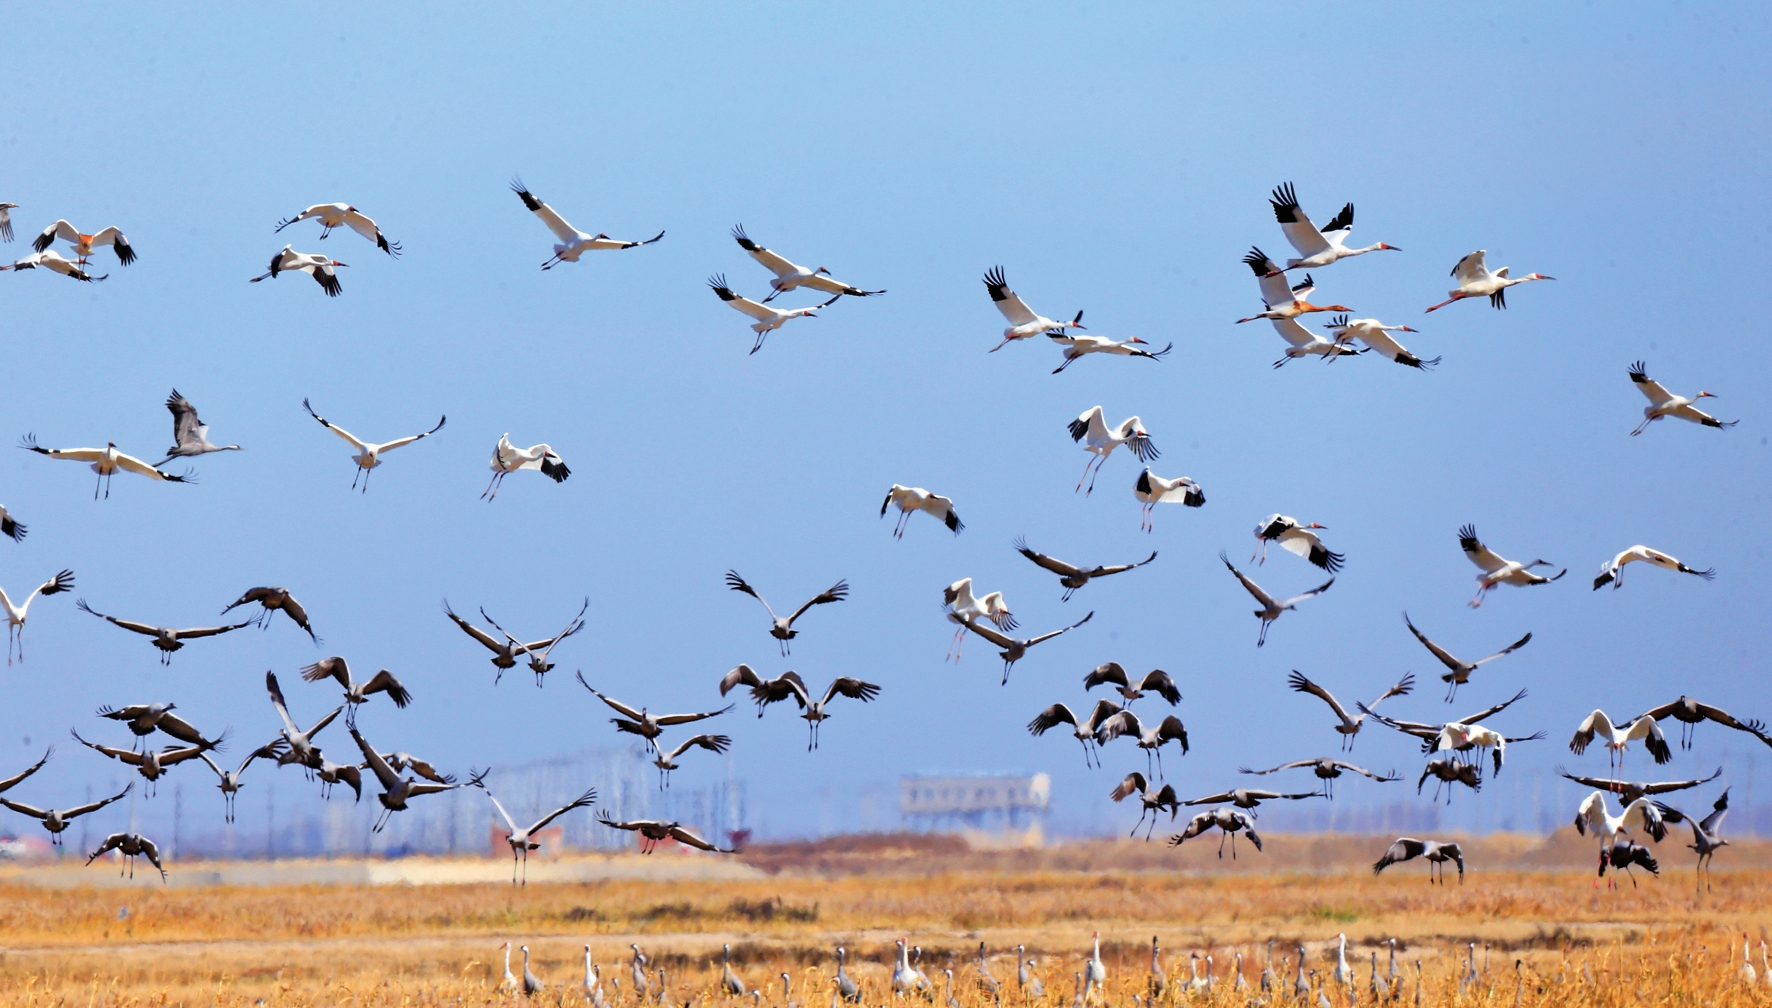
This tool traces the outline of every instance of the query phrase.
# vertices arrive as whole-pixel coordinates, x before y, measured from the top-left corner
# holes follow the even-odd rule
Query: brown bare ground
[[[1024,851],[974,853],[950,838],[868,837],[753,849],[744,859],[769,874],[755,879],[613,880],[530,885],[332,886],[96,889],[0,885],[0,1008],[162,1004],[275,1006],[480,1004],[500,1002],[501,941],[530,945],[534,971],[553,985],[540,998],[547,1004],[582,1003],[583,947],[620,983],[619,1004],[634,1005],[628,945],[636,942],[666,974],[671,1004],[731,1005],[717,990],[721,944],[732,944],[734,964],[748,984],[771,983],[765,1002],[782,1005],[780,973],[788,973],[793,999],[811,1008],[829,1004],[834,946],[844,944],[868,1004],[888,1003],[892,940],[901,935],[923,948],[922,969],[936,982],[935,1004],[944,1005],[942,968],[952,968],[960,1008],[995,1008],[996,999],[981,992],[975,953],[983,941],[1006,1004],[1066,1008],[1096,929],[1110,973],[1104,1003],[1123,1006],[1148,993],[1150,938],[1160,935],[1169,984],[1162,1002],[1241,1005],[1249,999],[1230,986],[1237,954],[1255,997],[1270,938],[1282,973],[1304,943],[1309,968],[1331,975],[1337,932],[1348,935],[1358,1003],[1370,1001],[1370,954],[1386,974],[1390,939],[1396,939],[1406,1005],[1414,1002],[1419,960],[1424,1005],[1769,1005],[1772,986],[1747,987],[1739,974],[1742,934],[1749,933],[1755,959],[1772,909],[1772,845],[1743,842],[1722,852],[1713,892],[1696,894],[1690,856],[1672,835],[1656,849],[1664,874],[1613,890],[1596,883],[1591,840],[1494,837],[1469,840],[1465,885],[1428,886],[1422,863],[1401,864],[1374,878],[1368,867],[1390,838],[1272,836],[1260,855],[1240,842],[1237,860],[1216,858],[1216,839],[1169,850],[1160,842],[1093,843]],[[1017,990],[1014,945],[1023,944],[1049,994],[1036,1000]],[[1181,998],[1195,951],[1213,958],[1215,990]],[[1472,941],[1480,975],[1459,992]],[[1331,1005],[1347,1008],[1346,992],[1331,989]]]

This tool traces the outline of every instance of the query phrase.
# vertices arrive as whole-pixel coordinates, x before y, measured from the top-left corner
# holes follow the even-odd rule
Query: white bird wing
[[[730,306],[760,321],[772,321],[779,313],[774,309],[745,297],[734,294],[731,298],[725,299]]]
[[[1478,250],[1462,258],[1455,266],[1451,275],[1457,280],[1461,287],[1470,285],[1487,278],[1490,274],[1485,262],[1486,250]]]
[[[103,449],[89,448],[74,448],[70,449],[45,449],[41,452],[54,458],[88,462],[94,462],[103,457],[104,453]]]
[[[1487,573],[1493,573],[1508,565],[1509,562],[1485,546],[1477,537],[1473,526],[1467,525],[1460,529],[1460,546],[1471,562]]]
[[[765,247],[753,243],[753,247],[746,250],[750,256],[779,277],[787,277],[800,272],[800,267]]]
[[[304,397],[303,405],[312,416],[325,427],[349,443],[359,452],[367,452],[371,446],[360,440],[354,435],[340,427],[331,423],[314,412],[306,399]]]
[[[1321,546],[1320,538],[1312,531],[1301,528],[1292,528],[1281,534],[1277,541],[1278,545],[1284,549],[1298,556],[1308,558],[1313,550]]]
[[[365,446],[370,450],[378,454],[383,453],[414,442],[429,436],[442,428],[446,422],[446,415],[444,415],[437,426],[429,431],[395,440],[384,444]]]
[[[1305,214],[1297,201],[1291,182],[1274,189],[1270,203],[1287,240],[1298,252],[1301,257],[1308,257],[1327,250],[1329,245],[1317,228]]]
[[[1385,331],[1374,327],[1367,326],[1351,330],[1352,334],[1374,350],[1394,362],[1399,355],[1408,352]]]
[[[379,228],[373,220],[357,211],[348,211],[344,216],[344,224],[363,237],[380,245],[380,233]]]
[[[1160,503],[1175,502],[1185,502],[1188,495],[1198,489],[1197,485],[1187,478],[1183,477],[1175,481],[1174,486],[1164,490],[1155,500]]]
[[[1275,331],[1293,346],[1303,348],[1321,341],[1319,337],[1312,333],[1294,318],[1271,319]]]
[[[1291,304],[1295,299],[1293,290],[1284,273],[1260,276],[1258,280],[1263,302],[1270,308]]]
[[[588,240],[591,236],[579,231],[567,222],[546,203],[540,203],[533,212],[561,242],[570,243],[576,240]]]
[[[1105,423],[1102,408],[1098,405],[1079,417],[1072,425],[1073,440],[1077,439],[1079,433],[1092,445],[1106,442],[1111,436]],[[1084,428],[1080,433],[1077,429],[1078,424]]]
[[[1631,369],[1629,375],[1635,385],[1653,405],[1660,406],[1672,399],[1673,395],[1658,382],[1651,379],[1647,376],[1645,362],[1637,361]]]
[[[127,454],[117,453],[116,462],[119,466],[127,471],[155,479],[165,479],[165,474],[153,466]]]
[[[987,275],[986,283],[994,303],[1000,312],[1011,325],[1016,326],[1024,325],[1035,321],[1038,317],[1013,290],[1007,286],[1000,271]]]

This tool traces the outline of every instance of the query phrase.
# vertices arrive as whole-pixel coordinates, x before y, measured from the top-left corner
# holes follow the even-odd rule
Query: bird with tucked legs
[[[128,795],[133,789],[135,783],[131,782],[119,793],[108,798],[62,810],[52,809],[45,810],[0,797],[0,805],[13,811],[39,820],[51,835],[51,845],[62,846],[61,835],[68,827],[73,819],[98,810]]]
[[[1622,586],[1622,569],[1627,563],[1642,561],[1663,568],[1697,576],[1706,580],[1715,579],[1715,568],[1700,570],[1689,567],[1672,556],[1640,544],[1619,553],[1601,568],[1593,583],[1594,591],[1608,583],[1613,585],[1614,590]]]
[[[1532,569],[1539,566],[1554,566],[1548,561],[1539,558],[1529,563],[1506,560],[1492,551],[1478,539],[1474,525],[1466,524],[1458,530],[1459,545],[1467,558],[1483,572],[1476,577],[1479,584],[1477,595],[1467,604],[1472,608],[1480,608],[1488,591],[1501,584],[1520,586],[1540,585],[1559,580],[1566,572],[1565,568],[1549,578],[1532,573]]]
[[[1288,769],[1309,767],[1324,784],[1323,797],[1333,799],[1333,781],[1341,776],[1344,771],[1358,773],[1380,783],[1391,782],[1403,779],[1393,771],[1382,775],[1343,761],[1327,757],[1285,763],[1265,770],[1253,770],[1246,767],[1239,767],[1238,773],[1257,775],[1265,775]]]
[[[659,241],[665,234],[662,230],[652,238],[641,241],[628,241],[612,239],[604,233],[593,235],[580,231],[567,222],[547,204],[534,197],[526,188],[520,179],[514,179],[510,188],[517,194],[527,210],[535,214],[559,240],[553,247],[553,255],[541,265],[543,270],[548,270],[560,262],[577,262],[585,252],[600,250],[619,250],[638,247]]]
[[[107,245],[111,246],[120,264],[126,267],[132,264],[137,257],[126,237],[114,225],[89,234],[81,232],[66,220],[58,220],[42,231],[33,242],[34,252],[45,253],[56,240],[66,241],[76,255],[78,264],[84,266],[96,247]]]
[[[1644,420],[1631,432],[1632,436],[1640,435],[1652,422],[1671,416],[1713,428],[1728,428],[1736,425],[1739,421],[1723,422],[1695,408],[1694,404],[1704,398],[1717,397],[1712,393],[1702,390],[1692,397],[1676,396],[1659,383],[1646,376],[1646,363],[1640,360],[1633,363],[1629,371],[1629,377],[1651,404],[1644,408]]]
[[[1083,684],[1086,691],[1103,684],[1113,685],[1127,705],[1149,693],[1155,693],[1172,706],[1178,705],[1182,697],[1172,677],[1161,669],[1154,669],[1141,678],[1137,683],[1133,683],[1123,667],[1118,662],[1106,662],[1085,675]]]
[[[373,243],[391,257],[398,257],[402,251],[400,242],[390,242],[381,231],[376,223],[353,206],[340,202],[336,203],[312,205],[293,217],[280,220],[274,229],[274,233],[278,233],[289,225],[308,219],[317,219],[322,225],[321,240],[326,239],[332,230],[341,226],[347,227]]]
[[[109,275],[92,276],[77,264],[66,259],[52,249],[27,255],[9,264],[0,266],[0,270],[24,271],[41,267],[82,282],[99,282],[107,279]]]
[[[836,280],[826,267],[806,268],[795,264],[767,248],[757,244],[748,238],[742,224],[732,228],[732,237],[752,258],[776,275],[770,282],[772,293],[761,302],[766,304],[781,294],[802,287],[807,287],[827,294],[863,297],[885,294],[885,290],[867,291]]]
[[[1388,326],[1376,319],[1355,319],[1350,321],[1347,315],[1333,317],[1326,326],[1337,345],[1344,345],[1356,337],[1371,350],[1396,363],[1420,370],[1430,369],[1440,363],[1441,357],[1423,359],[1411,353],[1389,334],[1393,332],[1420,332],[1405,325]]]
[[[1261,319],[1277,321],[1295,320],[1301,315],[1314,312],[1329,311],[1351,312],[1351,308],[1338,304],[1321,306],[1310,303],[1306,298],[1315,291],[1313,278],[1307,274],[1299,284],[1289,285],[1284,274],[1270,258],[1258,248],[1252,247],[1242,260],[1256,276],[1264,307],[1263,311],[1235,321],[1239,323]],[[1281,330],[1282,337],[1288,334]]]
[[[1448,292],[1449,299],[1425,309],[1431,312],[1462,299],[1487,297],[1495,309],[1506,309],[1505,292],[1508,287],[1536,280],[1554,280],[1554,277],[1533,273],[1517,278],[1509,277],[1510,266],[1491,272],[1486,265],[1486,250],[1479,250],[1462,257],[1450,272],[1460,286]]]
[[[328,297],[338,297],[342,292],[342,285],[336,272],[337,268],[350,265],[321,254],[296,252],[291,245],[286,245],[271,260],[266,272],[248,281],[254,283],[275,278],[284,272],[304,272],[313,277]]]
[[[1287,240],[1299,254],[1299,258],[1288,259],[1286,269],[1307,268],[1321,268],[1343,259],[1381,250],[1400,250],[1383,242],[1360,248],[1351,248],[1344,244],[1353,227],[1354,207],[1350,201],[1320,230],[1300,208],[1292,182],[1287,182],[1273,189],[1269,202]]]
[[[242,450],[240,445],[217,446],[208,440],[208,425],[202,423],[194,406],[174,389],[165,404],[173,418],[174,444],[167,451],[167,457],[156,464],[157,468],[178,457],[194,457],[209,453],[231,450]]]

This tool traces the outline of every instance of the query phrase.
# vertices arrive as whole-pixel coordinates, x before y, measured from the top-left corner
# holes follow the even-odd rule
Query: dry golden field
[[[984,941],[1004,1004],[1068,1007],[1094,931],[1100,930],[1109,977],[1101,1004],[1126,1005],[1149,992],[1150,938],[1159,936],[1169,985],[1162,1002],[1238,1005],[1258,996],[1268,939],[1275,939],[1275,972],[1288,972],[1302,943],[1308,967],[1327,980],[1336,964],[1336,934],[1346,933],[1356,974],[1355,1003],[1369,1002],[1371,954],[1387,974],[1389,939],[1396,939],[1403,1004],[1423,1004],[1772,1005],[1772,983],[1746,984],[1740,974],[1742,933],[1750,935],[1756,969],[1772,906],[1766,844],[1724,850],[1713,892],[1695,893],[1689,851],[1661,844],[1662,876],[1612,890],[1569,862],[1594,849],[1489,837],[1466,849],[1510,868],[1488,869],[1475,857],[1465,885],[1429,886],[1422,863],[1398,865],[1377,878],[1362,866],[1382,840],[1272,837],[1266,852],[1217,862],[1215,844],[1169,852],[1157,841],[977,855],[944,841],[770,848],[751,853],[755,879],[487,885],[51,889],[19,884],[0,885],[0,1008],[121,1005],[418,1005],[503,1003],[501,942],[530,946],[547,1004],[583,1003],[584,945],[602,967],[610,1004],[634,1005],[629,945],[637,943],[665,974],[671,1004],[736,1005],[718,990],[723,943],[747,986],[767,985],[762,1004],[783,1005],[781,974],[787,974],[793,1002],[813,1008],[830,1004],[835,945],[846,945],[867,1005],[889,1004],[893,938],[921,946],[936,1005],[946,1006],[943,968],[953,969],[955,1002],[965,1008],[995,1008],[980,984],[976,951]],[[1013,947],[1020,944],[1048,992],[1037,999],[1018,988]],[[1213,989],[1188,992],[1190,953],[1212,957]],[[1460,986],[1473,941],[1478,977]],[[1330,984],[1329,1003],[1345,1007],[1348,993]],[[1524,871],[1536,855],[1564,863]],[[1248,991],[1233,987],[1238,954]]]

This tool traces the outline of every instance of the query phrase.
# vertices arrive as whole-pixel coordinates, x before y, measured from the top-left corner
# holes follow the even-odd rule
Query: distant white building
[[[910,826],[921,829],[958,828],[1009,830],[1027,830],[1047,813],[1050,800],[1050,776],[1042,773],[1030,775],[934,775],[900,777],[900,812]]]

